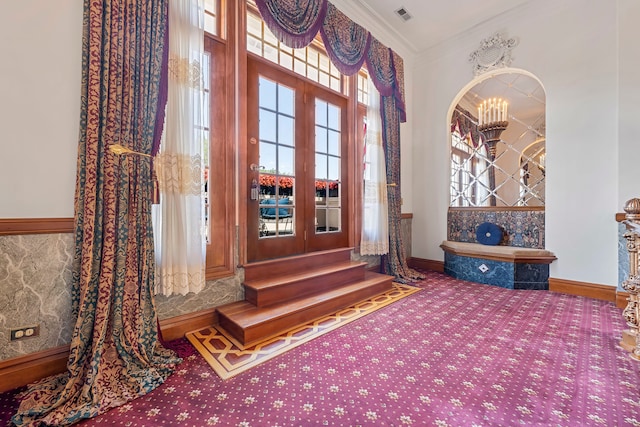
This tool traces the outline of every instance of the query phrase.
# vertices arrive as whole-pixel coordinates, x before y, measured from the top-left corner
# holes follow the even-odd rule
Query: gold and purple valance
[[[394,97],[396,106],[400,113],[400,122],[406,122],[406,109],[404,97],[404,79],[403,72],[404,70],[402,58],[390,49],[373,37],[366,55],[366,62],[370,77],[381,96],[386,97]]]
[[[371,40],[371,33],[350,19],[336,8],[333,4],[329,3],[327,9],[326,17],[320,31],[328,55],[332,62],[341,73],[347,75],[352,75],[358,72],[364,63]]]
[[[353,21],[326,0],[254,0],[266,25],[279,41],[292,48],[301,48],[307,46],[315,37],[319,30],[330,60],[343,75],[352,75],[358,72],[362,66],[366,62],[370,77],[381,96],[394,98],[401,122],[406,122],[406,109],[404,89],[404,70],[402,58],[372,36],[370,32]]]
[[[261,15],[267,26],[276,37],[283,43],[292,48],[301,48],[306,46],[313,40],[323,24],[327,10],[327,0],[254,0]]]

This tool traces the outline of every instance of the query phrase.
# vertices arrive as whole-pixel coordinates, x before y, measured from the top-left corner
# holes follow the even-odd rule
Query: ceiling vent
[[[399,17],[405,21],[411,20],[412,16],[407,10],[405,7],[398,8],[395,12]]]

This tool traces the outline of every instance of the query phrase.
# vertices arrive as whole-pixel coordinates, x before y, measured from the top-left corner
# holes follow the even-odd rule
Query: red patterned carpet
[[[418,284],[422,290],[300,346],[228,380],[221,380],[185,339],[169,343],[185,359],[178,371],[161,387],[149,395],[81,424],[119,426],[414,426],[640,426],[640,363],[634,361],[618,345],[624,325],[620,310],[612,303],[541,291],[516,291],[461,281],[436,273],[427,273],[427,278]],[[13,392],[0,395],[0,425],[4,425],[17,406]]]

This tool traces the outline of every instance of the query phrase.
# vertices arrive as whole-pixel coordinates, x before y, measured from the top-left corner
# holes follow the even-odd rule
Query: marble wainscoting
[[[549,290],[549,264],[515,263],[511,262],[462,256],[445,252],[445,273],[455,278],[472,282],[496,286],[508,289]]]
[[[74,246],[73,234],[39,234],[33,235],[0,236],[0,360],[3,360],[56,347],[70,343],[74,322],[71,318],[71,295],[70,295]],[[10,330],[29,326],[39,326],[39,335],[10,342]]]
[[[622,287],[622,283],[628,279],[630,270],[630,264],[629,253],[627,247],[627,241],[624,237],[624,235],[627,230],[627,228],[625,224],[618,222],[618,283],[617,287],[618,291],[624,292],[624,288]]]
[[[156,295],[155,300],[158,316],[160,320],[196,312],[244,299],[243,287],[241,285],[243,278],[243,270],[234,276],[211,281],[207,281],[205,288],[197,294],[192,292],[185,295],[173,295],[168,297],[163,295]]]
[[[0,236],[0,361],[70,344],[75,320],[71,318],[71,283],[74,246],[74,237],[70,232],[60,234],[44,234]],[[207,286],[199,294],[175,295],[168,297],[159,295],[155,298],[158,316],[161,320],[207,309],[243,298],[241,283],[242,270],[234,276],[207,282]],[[39,336],[10,342],[10,333],[12,329],[39,325]]]

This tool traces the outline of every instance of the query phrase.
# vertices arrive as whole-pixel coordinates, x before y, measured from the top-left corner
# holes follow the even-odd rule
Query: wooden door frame
[[[305,249],[304,233],[305,221],[299,220],[305,218],[306,212],[304,205],[305,201],[295,194],[293,211],[294,215],[293,221],[294,233],[290,236],[286,235],[277,237],[260,239],[258,223],[259,200],[245,199],[245,206],[247,242],[247,261],[267,259],[258,255],[264,252],[269,252],[271,258],[276,258],[288,255],[293,251],[297,254],[304,253]],[[283,70],[273,66],[267,67],[261,61],[257,61],[252,56],[247,62],[247,82],[249,77],[258,79],[263,77],[294,90],[296,94],[294,99],[295,133],[295,141],[302,141],[308,136],[301,133],[305,129],[307,117],[302,114],[306,109],[304,105],[305,81],[298,76],[283,72]],[[250,145],[258,144],[258,151],[260,142],[258,135],[249,135],[250,130],[259,128],[258,117],[250,117],[249,110],[259,108],[259,103],[253,102],[259,99],[258,87],[252,84],[247,86],[247,134],[246,139]],[[300,160],[307,157],[306,146],[296,143],[295,150],[295,167],[296,187],[300,188],[307,184],[297,179],[304,175],[304,163]],[[248,146],[245,157],[249,167],[240,173],[255,175],[254,178],[246,178],[250,191],[254,179],[258,179],[260,171],[250,171],[252,164],[259,165],[259,159],[250,156],[255,150]],[[253,246],[255,242],[259,242],[260,247]]]
[[[239,261],[240,267],[250,261],[249,253],[250,237],[248,231],[248,207],[251,184],[246,172],[251,164],[248,158],[249,144],[248,129],[249,101],[248,91],[249,61],[254,62],[259,67],[273,68],[278,72],[304,81],[305,85],[319,88],[345,100],[345,104],[343,124],[346,134],[346,157],[347,171],[343,178],[348,182],[343,187],[348,202],[342,206],[343,218],[342,224],[346,228],[344,246],[356,247],[361,227],[361,217],[360,213],[362,201],[357,198],[362,196],[362,155],[363,145],[360,139],[364,135],[358,131],[357,114],[358,104],[356,98],[356,75],[344,78],[349,89],[347,95],[337,92],[332,92],[327,88],[296,73],[281,67],[268,60],[247,51],[243,44],[244,58],[238,66],[239,74],[243,78],[238,84],[241,110],[238,116],[238,131],[242,132],[239,138],[238,162],[239,178],[238,200],[239,240]],[[246,29],[243,23],[240,27]]]
[[[247,209],[246,205],[250,192],[250,185],[245,172],[249,166],[247,159],[248,142],[247,119],[248,112],[247,93],[248,74],[247,69],[248,57],[271,66],[277,66],[269,61],[248,52],[246,48],[246,35],[247,31],[246,22],[247,7],[245,1],[237,1],[236,5],[237,17],[236,34],[229,34],[229,38],[234,38],[238,41],[235,46],[237,54],[235,81],[235,96],[237,100],[235,104],[235,115],[236,119],[234,136],[237,158],[236,218],[237,222],[238,265],[242,267],[248,261],[247,250],[249,244],[247,230]],[[348,208],[353,220],[349,229],[348,246],[354,247],[358,250],[362,224],[361,214],[362,208],[363,164],[363,143],[364,137],[359,120],[364,113],[360,111],[363,107],[357,101],[357,74],[346,78],[348,86],[347,107],[348,137],[348,159],[351,166],[348,170],[350,186],[344,189],[348,194]],[[290,72],[284,68],[283,72]]]
[[[315,224],[308,222],[304,225],[307,235],[306,252],[311,252],[349,246],[350,228],[349,217],[351,216],[349,210],[351,206],[350,201],[351,194],[347,189],[352,188],[350,177],[351,165],[349,160],[350,134],[348,126],[349,114],[348,115],[349,105],[348,98],[341,94],[333,92],[322,86],[308,82],[306,86],[312,89],[305,92],[314,94],[307,97],[307,104],[311,104],[312,99],[318,98],[333,105],[340,104],[341,116],[341,165],[341,191],[340,195],[341,201],[341,229],[342,237],[337,236],[336,233],[328,233],[316,234]],[[315,108],[308,107],[305,119],[308,126],[306,138],[315,141]],[[305,200],[305,207],[314,212],[307,212],[307,217],[315,217],[315,199],[313,202]],[[315,181],[315,172],[308,172],[308,181],[304,183],[306,188],[312,188]],[[306,158],[310,159],[315,156],[315,147],[306,146],[314,152]],[[323,98],[316,95],[318,91],[328,95]],[[327,246],[331,241],[335,241],[335,245]],[[310,164],[307,168],[314,169]],[[346,165],[346,170],[342,170],[344,165]]]

